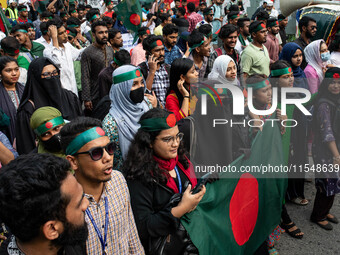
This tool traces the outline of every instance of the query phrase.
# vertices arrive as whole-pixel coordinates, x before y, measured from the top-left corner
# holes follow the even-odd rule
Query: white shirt
[[[333,51],[331,54],[331,64],[335,65],[336,67],[340,68],[340,52]]]
[[[25,86],[27,79],[27,70],[25,68],[21,67],[19,67],[20,75],[18,81],[20,83],[24,86]]]
[[[48,42],[47,42],[43,36],[41,36],[41,37],[33,41],[36,42],[37,42],[45,46],[45,48],[48,48],[52,46],[52,39],[49,44]]]
[[[244,49],[243,47],[242,49],[242,45],[239,39],[240,38],[237,38],[237,42],[235,46],[235,48],[239,53],[240,55]],[[248,39],[245,40],[246,46],[248,46],[250,42],[249,43]]]
[[[149,27],[150,32],[152,35],[156,26],[154,20]],[[148,21],[146,21],[142,23],[142,26],[146,26],[148,23]]]
[[[84,34],[91,30],[90,26],[88,21],[86,21],[82,23],[80,27],[81,29],[81,33]]]
[[[73,61],[76,61],[80,56],[82,52],[85,48],[80,50],[73,47],[68,41],[64,46],[64,48],[57,48],[53,46],[49,48],[44,50],[43,55],[48,58],[52,60],[60,69],[60,78],[62,87],[73,92],[78,96],[77,84],[76,83]]]

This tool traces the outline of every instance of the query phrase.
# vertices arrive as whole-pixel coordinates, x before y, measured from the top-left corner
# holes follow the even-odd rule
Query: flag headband
[[[138,33],[139,37],[140,36],[146,35],[144,34],[150,35],[150,31],[148,28],[147,30],[143,30]]]
[[[139,68],[135,70],[134,70],[124,73],[117,75],[116,74],[113,78],[113,84],[116,84],[130,80],[132,80],[136,78],[142,77],[142,75],[140,70]]]
[[[105,136],[105,134],[104,130],[100,127],[94,127],[90,129],[89,129],[75,137],[75,139],[67,146],[66,151],[66,155],[72,155],[76,154],[79,150],[81,148],[86,144],[98,138]]]
[[[265,24],[261,22],[252,32],[253,33],[254,32],[255,33],[259,31],[261,31],[261,30],[266,28],[266,25]]]
[[[237,14],[233,15],[230,17],[227,18],[230,20],[232,20],[240,16],[239,14],[235,15]]]
[[[279,23],[276,19],[275,21],[268,23],[267,21],[267,27],[273,27],[280,24]]]
[[[90,22],[95,19],[100,18],[98,16],[100,15],[96,14],[92,16],[89,20],[89,22]]]
[[[7,49],[3,48],[4,52],[8,54],[13,56],[14,55],[20,54],[18,53],[20,52],[19,49],[14,50],[12,49]]]
[[[16,32],[28,33],[27,30],[22,29],[18,29]]]
[[[139,121],[139,123],[141,126],[140,128],[145,131],[148,132],[160,131],[164,130],[169,129],[177,125],[177,123],[175,115],[172,113],[170,113],[167,117],[159,118],[152,118],[146,119]]]
[[[25,11],[27,11],[27,8],[24,8],[20,10],[20,12]]]
[[[207,12],[203,12],[203,15],[214,15],[214,13],[212,9],[211,9]]]
[[[271,72],[271,76],[273,77],[277,77],[282,75],[289,74],[292,72],[292,68],[290,67],[285,67],[287,68],[272,70]]]
[[[71,13],[78,13],[76,12],[78,11],[75,10],[71,11]]]
[[[338,73],[326,72],[325,74],[325,78],[330,78],[339,79],[340,78],[340,74]]]
[[[67,34],[71,36],[75,37],[78,35],[76,34],[75,34],[69,30],[66,30]]]
[[[34,131],[37,136],[41,136],[41,135],[55,127],[60,125],[65,124],[65,122],[62,116],[58,116],[58,117],[52,119],[41,125],[34,130]]]
[[[249,88],[254,88],[252,89],[257,90],[263,88],[264,88],[269,85],[270,85],[270,83],[268,79],[266,79],[262,81],[257,83],[251,84],[247,84],[248,89]]]
[[[68,27],[75,28],[80,26],[76,24],[75,24],[71,24],[66,26]]]
[[[191,46],[189,50],[190,52],[199,47],[202,45],[204,44],[202,43],[206,42],[204,41],[208,39],[204,36],[204,39],[199,43],[192,46]]]
[[[122,66],[123,65],[115,56],[113,60],[118,66]]]
[[[155,41],[152,43],[151,43],[150,47],[151,45],[151,49],[154,49],[156,47],[164,45],[163,44],[161,40],[157,40]]]

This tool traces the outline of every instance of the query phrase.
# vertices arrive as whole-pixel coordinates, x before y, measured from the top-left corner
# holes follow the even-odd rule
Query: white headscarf
[[[230,56],[226,55],[221,55],[215,59],[212,70],[209,74],[208,77],[210,79],[214,79],[219,81],[222,83],[226,83],[234,85],[238,85],[237,77],[237,75],[233,81],[228,80],[226,77],[225,77],[228,66],[231,61],[236,65],[234,61]]]
[[[316,71],[317,72],[320,83],[322,82],[324,78],[324,74],[322,69],[323,67],[323,61],[321,60],[320,47],[320,46],[322,42],[325,43],[323,39],[321,39],[312,42],[305,47],[304,52],[306,58],[306,62],[313,67]]]

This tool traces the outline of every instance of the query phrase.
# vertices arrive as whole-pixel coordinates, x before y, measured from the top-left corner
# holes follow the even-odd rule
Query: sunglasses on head
[[[88,151],[80,152],[73,155],[85,154],[89,154],[91,158],[93,161],[97,161],[101,159],[102,158],[104,153],[104,149],[106,150],[109,155],[113,155],[116,147],[116,145],[114,142],[111,142],[106,145],[107,146],[100,147],[96,147],[92,148]]]

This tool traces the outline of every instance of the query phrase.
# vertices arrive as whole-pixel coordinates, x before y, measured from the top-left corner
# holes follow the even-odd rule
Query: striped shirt
[[[109,213],[109,220],[106,245],[105,250],[106,254],[144,254],[144,250],[139,239],[130,203],[130,196],[126,182],[123,176],[120,172],[113,170],[111,176],[112,176],[111,180],[105,183],[104,190],[100,198],[99,203],[97,203],[92,195],[86,194],[84,195],[89,199],[90,203],[88,208],[98,228],[100,229],[102,237],[104,238],[105,214],[105,198],[107,196]],[[98,255],[102,254],[102,245],[95,229],[86,213],[85,219],[88,226],[89,235],[86,244],[87,255]]]

